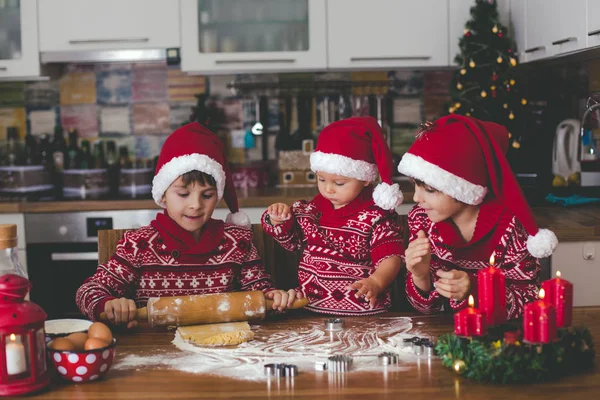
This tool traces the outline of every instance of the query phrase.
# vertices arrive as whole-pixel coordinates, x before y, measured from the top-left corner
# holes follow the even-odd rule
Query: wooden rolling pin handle
[[[300,299],[296,298],[293,303],[290,307],[287,307],[287,309],[299,309],[305,307],[308,303],[308,299],[306,298],[302,298]],[[266,301],[266,309],[267,311],[271,310],[272,312],[273,308],[273,305],[274,301],[270,299],[265,299]]]
[[[146,307],[142,307],[137,309],[135,319],[139,321],[148,321],[148,314],[147,309]],[[109,321],[105,312],[100,313],[100,320],[103,321]]]

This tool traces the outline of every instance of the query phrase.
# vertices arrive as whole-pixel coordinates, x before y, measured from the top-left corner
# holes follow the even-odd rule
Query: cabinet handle
[[[539,46],[531,48],[525,50],[524,52],[527,53],[531,53],[546,49],[546,46]]]
[[[104,39],[97,39],[75,40],[69,40],[69,44],[75,45],[80,44],[87,44],[110,43],[137,43],[148,42],[150,38],[145,37],[141,38],[126,38]]]
[[[236,60],[216,60],[215,63],[218,64],[241,64],[262,63],[292,63],[296,62],[296,59],[238,59]]]
[[[599,29],[597,30],[596,30],[588,32],[588,36],[594,36],[600,34],[600,29]]]
[[[6,67],[0,66],[0,71],[6,71],[9,69]]]
[[[552,45],[558,45],[570,42],[577,41],[577,38],[575,37],[570,37],[568,38],[567,38],[552,42]]]
[[[98,259],[98,252],[83,252],[81,253],[51,253],[51,260],[54,261],[88,261],[86,260],[97,261]]]
[[[383,56],[379,57],[351,57],[350,60],[351,62],[372,61],[393,61],[414,60],[430,60],[432,56],[407,56],[387,57]]]

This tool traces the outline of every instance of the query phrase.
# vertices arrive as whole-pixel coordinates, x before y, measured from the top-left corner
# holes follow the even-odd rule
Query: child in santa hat
[[[488,267],[491,255],[495,255],[495,265],[505,271],[507,318],[520,318],[525,304],[538,297],[540,264],[538,258],[550,256],[557,244],[556,235],[547,229],[538,229],[530,209],[505,157],[508,147],[509,134],[503,126],[459,115],[450,115],[429,124],[418,133],[415,142],[401,160],[397,170],[415,180],[414,201],[418,204],[408,213],[410,241],[405,254],[407,270],[406,291],[409,301],[420,312],[431,313],[450,308],[455,311],[467,306],[467,297],[472,294],[477,298],[477,274],[479,270]]]
[[[346,119],[332,123],[320,133],[315,152],[310,157],[311,170],[317,174],[319,194],[310,201],[297,201],[291,206],[280,203],[269,206],[262,219],[263,228],[285,248],[291,251],[302,249],[303,253],[298,269],[299,289],[309,300],[308,309],[321,313],[347,315],[365,315],[385,312],[390,307],[390,297],[387,288],[399,272],[403,251],[402,232],[395,209],[402,201],[402,195],[397,184],[391,184],[393,167],[390,150],[375,119],[362,117]],[[372,182],[376,180],[378,172],[383,182],[373,189]]]
[[[167,139],[162,147],[152,185],[152,195],[156,203],[165,209],[150,225],[126,233],[117,246],[116,253],[106,264],[99,265],[95,274],[84,282],[77,292],[76,301],[83,314],[94,320],[98,319],[101,312],[105,312],[112,323],[135,327],[134,315],[138,306],[144,306],[150,297],[173,296],[216,293],[234,291],[263,290],[267,298],[274,299],[274,308],[283,310],[295,300],[295,290],[286,291],[273,289],[270,277],[264,270],[253,242],[249,218],[238,210],[237,198],[232,182],[223,144],[217,136],[198,123],[191,123],[176,130]],[[227,223],[212,218],[213,211],[223,197],[232,213],[227,216]]]

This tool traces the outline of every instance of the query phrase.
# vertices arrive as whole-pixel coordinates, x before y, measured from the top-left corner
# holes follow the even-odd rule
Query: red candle
[[[553,306],[544,300],[545,291],[542,287],[539,294],[540,300],[526,304],[523,319],[523,330],[524,334],[523,338],[525,342],[540,344],[549,343],[557,340],[556,314]]]
[[[484,315],[488,326],[503,324],[506,320],[506,301],[505,278],[504,271],[494,267],[494,253],[490,258],[490,267],[483,269],[478,272],[478,302],[479,308]]]
[[[569,281],[560,278],[560,271],[557,271],[556,278],[542,282],[542,288],[545,290],[547,302],[554,306],[556,314],[556,324],[558,328],[571,326],[572,322],[573,296],[573,285]]]
[[[474,307],[474,299],[471,294],[468,301],[469,307],[458,312],[454,316],[455,334],[458,336],[481,336],[485,334],[486,330],[486,326],[485,319],[481,311],[475,308]]]

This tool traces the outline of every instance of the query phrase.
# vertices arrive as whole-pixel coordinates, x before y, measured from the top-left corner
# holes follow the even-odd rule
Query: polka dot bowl
[[[79,383],[98,380],[108,372],[113,362],[116,348],[116,338],[112,342],[109,346],[93,350],[83,351],[61,351],[48,348],[49,357],[59,376],[68,381]]]

